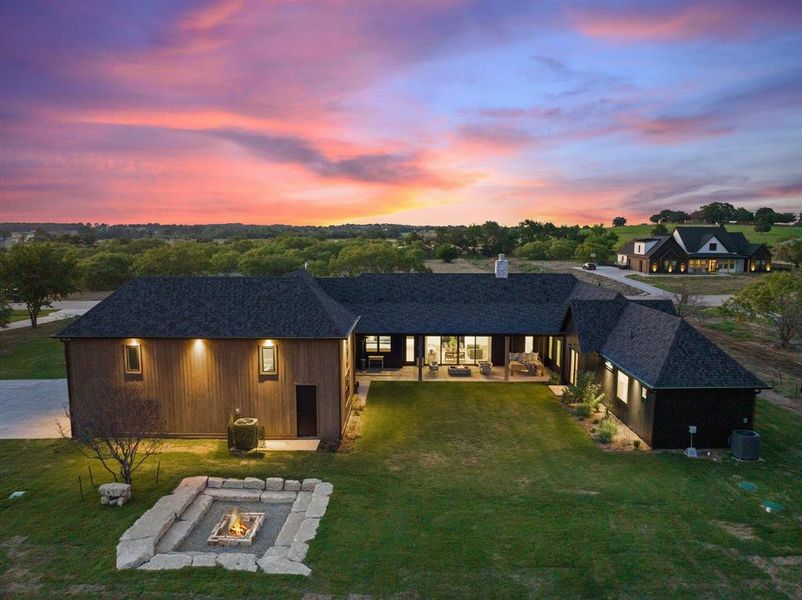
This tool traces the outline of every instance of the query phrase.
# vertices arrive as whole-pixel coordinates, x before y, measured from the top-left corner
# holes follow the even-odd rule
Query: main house
[[[620,266],[646,273],[667,273],[671,274],[727,272],[732,273],[755,272],[766,272],[771,270],[771,254],[766,245],[749,243],[742,232],[728,232],[723,226],[709,227],[688,227],[680,226],[675,228],[671,235],[641,238],[630,241],[618,250],[617,262]]]
[[[278,277],[160,277],[136,279],[128,283],[58,334],[65,344],[71,417],[82,422],[91,418],[93,407],[123,388],[160,401],[165,436],[223,436],[229,415],[237,408],[243,416],[257,417],[270,438],[314,437],[338,440],[349,416],[358,368],[405,369],[424,385],[430,370],[443,366],[437,377],[448,380],[448,366],[473,365],[470,381],[494,370],[509,379],[513,360],[522,360],[559,374],[565,382],[575,382],[580,372],[591,371],[603,386],[607,406],[652,447],[684,447],[688,442],[688,426],[697,426],[696,443],[701,447],[724,447],[731,430],[753,425],[756,392],[768,386],[675,314],[670,302],[629,300],[610,290],[580,282],[572,274],[507,274],[501,259],[496,274],[366,274],[352,278],[315,278],[302,271]]]

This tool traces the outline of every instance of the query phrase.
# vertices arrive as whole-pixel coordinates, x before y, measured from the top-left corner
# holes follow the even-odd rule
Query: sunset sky
[[[446,0],[303,2],[221,0],[217,2],[159,1],[37,2],[0,0],[0,221],[58,221],[196,223],[229,222],[307,224],[385,222],[421,224],[461,224],[494,220],[511,225],[525,218],[566,223],[606,222],[620,214],[637,223],[663,208],[691,209],[715,199],[749,207],[802,211],[802,2],[798,0],[663,2],[477,2]]]

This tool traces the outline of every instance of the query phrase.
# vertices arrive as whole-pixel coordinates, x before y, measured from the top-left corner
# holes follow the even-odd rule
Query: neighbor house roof
[[[676,231],[682,240],[686,250],[691,256],[695,253],[714,237],[720,241],[724,246],[728,253],[748,256],[754,253],[755,250],[761,246],[760,244],[756,245],[750,244],[745,236],[742,232],[729,232],[722,226],[700,227],[691,227],[677,226]],[[725,253],[719,253],[725,255]]]
[[[57,335],[63,338],[87,337],[198,338],[346,338],[354,327],[358,318],[325,294],[314,279],[306,273],[283,277],[149,277],[132,280]]]

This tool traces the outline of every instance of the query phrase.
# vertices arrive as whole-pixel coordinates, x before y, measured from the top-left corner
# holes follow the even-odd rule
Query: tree
[[[650,221],[655,224],[662,223],[681,223],[687,220],[690,216],[684,211],[676,211],[665,209],[656,214],[655,214],[650,217]]]
[[[517,249],[515,253],[517,257],[532,260],[547,260],[549,257],[549,244],[544,241],[533,241],[524,244]]]
[[[84,259],[80,263],[84,288],[91,290],[113,290],[121,286],[131,278],[133,259],[128,254],[103,251]]]
[[[49,242],[17,244],[8,252],[5,269],[7,284],[25,304],[33,327],[37,326],[38,316],[44,306],[52,306],[52,302],[62,299],[77,289],[78,270],[76,261],[72,252]]]
[[[614,227],[618,227],[623,226],[626,224],[627,220],[625,217],[619,216],[615,217],[612,221],[612,226]]]
[[[735,207],[731,203],[711,202],[711,203],[701,206],[700,211],[707,223],[716,224],[721,224],[735,219],[736,213]]]
[[[210,260],[210,270],[214,273],[229,275],[237,272],[241,254],[235,250],[224,250],[213,255]]]
[[[740,224],[744,224],[751,223],[754,219],[754,213],[743,207],[740,207],[735,210],[735,221]]]
[[[577,246],[577,243],[571,240],[563,239],[556,239],[551,242],[549,246],[549,255],[552,260],[565,260],[569,259],[573,256]]]
[[[425,271],[422,255],[418,253],[414,255],[402,253],[396,246],[388,242],[375,240],[355,240],[344,245],[338,254],[330,260],[330,270],[332,274],[340,274],[350,276],[355,276],[361,273],[371,272],[373,273],[403,271]]]
[[[435,257],[446,263],[451,263],[455,259],[459,257],[459,249],[452,244],[443,243],[438,245],[434,250]]]
[[[0,254],[0,328],[6,327],[10,322],[12,311],[9,303],[8,294],[8,287],[6,280],[5,262],[4,257]]]
[[[299,269],[303,267],[303,263],[301,259],[296,256],[276,253],[274,249],[264,246],[247,251],[239,258],[238,265],[238,271],[244,275],[249,276],[273,276],[282,275]]]
[[[787,273],[773,273],[761,276],[759,280],[752,282],[737,293],[724,305],[726,309],[740,316],[752,319],[757,318],[770,323],[776,330],[780,348],[787,348],[797,335],[802,334],[802,278],[797,274]]]
[[[687,277],[682,279],[677,290],[673,295],[673,300],[678,316],[685,317],[694,312],[694,309],[701,304],[701,298],[699,295],[692,293],[691,288],[688,283]]]
[[[200,243],[193,241],[183,241],[170,245],[164,245],[149,249],[137,258],[135,265],[136,274],[147,276],[166,275],[172,276],[189,275],[198,275],[204,273],[208,267],[208,260],[205,248]]]
[[[773,224],[778,221],[778,215],[773,209],[766,207],[760,207],[754,214],[754,221],[755,223],[754,230],[758,232],[767,232],[771,230]]]
[[[661,223],[654,226],[651,231],[651,236],[657,236],[668,235],[669,233],[668,228],[663,224]]]
[[[614,231],[605,229],[601,224],[591,227],[591,231],[577,247],[574,254],[575,258],[584,261],[594,260],[601,263],[610,262],[614,253],[614,249],[618,239],[618,235]]]
[[[115,481],[131,484],[134,472],[149,458],[159,453],[164,445],[163,439],[150,437],[154,431],[163,431],[159,402],[153,399],[142,398],[130,390],[120,390],[115,393],[105,393],[96,398],[87,414],[74,414],[65,406],[65,412],[70,420],[72,429],[70,437],[59,423],[60,434],[66,439],[72,439],[84,456],[100,461],[104,469],[112,475]]]
[[[802,262],[802,239],[795,239],[775,246],[773,250],[775,258],[784,261],[792,263],[797,270]]]

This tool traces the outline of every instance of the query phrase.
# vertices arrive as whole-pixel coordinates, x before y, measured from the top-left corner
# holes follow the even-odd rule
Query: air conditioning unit
[[[758,460],[760,448],[760,434],[751,430],[734,430],[730,438],[730,446],[732,454],[736,459],[743,460]]]

